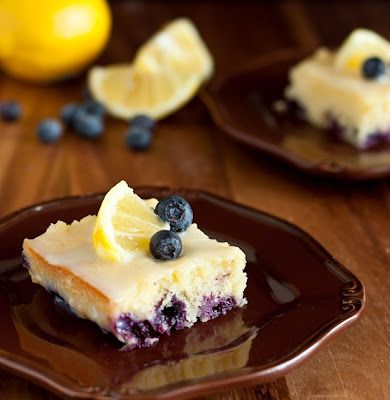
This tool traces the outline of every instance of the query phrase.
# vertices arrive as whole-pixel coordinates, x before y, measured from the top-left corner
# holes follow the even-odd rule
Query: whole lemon
[[[111,26],[111,17],[110,10],[105,0],[0,0],[0,64],[5,71],[16,77],[38,82],[44,82],[56,80],[77,74],[90,63],[103,49],[109,37]]]

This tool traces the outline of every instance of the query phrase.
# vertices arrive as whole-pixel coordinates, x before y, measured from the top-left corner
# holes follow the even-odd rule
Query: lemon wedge
[[[102,203],[98,213],[92,237],[94,247],[99,257],[108,260],[122,262],[129,262],[136,252],[148,250],[151,236],[158,231],[164,229],[169,229],[168,224],[160,220],[147,203],[134,193],[133,189],[130,188],[125,181],[121,181],[111,189],[106,195]]]
[[[195,95],[202,83],[210,77],[213,71],[213,60],[196,28],[190,20],[183,18],[172,21],[156,34],[139,49],[132,64],[120,64],[103,67],[95,67],[90,70],[88,77],[88,86],[94,98],[104,104],[106,108],[112,115],[126,120],[138,114],[146,114],[155,119],[161,119],[181,107]]]
[[[364,29],[356,29],[345,40],[337,52],[335,58],[335,63],[336,67],[355,73],[360,73],[362,65],[367,58],[375,56],[381,58],[386,62],[390,62],[390,43],[378,34],[370,30]]]

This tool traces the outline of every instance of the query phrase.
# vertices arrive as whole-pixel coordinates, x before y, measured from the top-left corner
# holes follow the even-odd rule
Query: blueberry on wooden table
[[[129,120],[129,127],[133,127],[144,128],[152,130],[155,126],[155,122],[152,118],[145,114],[140,114],[135,116]]]
[[[88,113],[97,116],[104,116],[106,110],[103,104],[97,101],[93,100],[89,100],[84,103],[80,106]]]
[[[50,118],[41,121],[38,126],[37,131],[37,135],[41,142],[49,144],[50,143],[54,143],[58,141],[62,135],[63,131],[63,127],[59,120]]]
[[[6,101],[0,104],[0,118],[5,121],[14,121],[18,120],[21,116],[22,111],[21,106],[18,102],[14,101]]]
[[[67,126],[71,127],[73,126],[74,118],[79,108],[79,105],[75,103],[69,103],[71,104],[66,104],[61,110],[60,115],[62,120]]]
[[[73,127],[76,133],[83,137],[90,139],[96,139],[103,135],[104,129],[104,124],[102,118],[99,116],[88,113],[83,108],[79,108],[76,113],[73,120]]]
[[[146,150],[151,146],[152,140],[152,132],[149,128],[139,127],[134,126],[129,128],[125,136],[125,142],[128,148],[134,150],[138,151],[142,151]]]

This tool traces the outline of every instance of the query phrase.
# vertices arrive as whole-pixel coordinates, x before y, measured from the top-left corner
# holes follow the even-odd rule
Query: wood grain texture
[[[146,154],[126,151],[123,140],[126,124],[108,119],[106,134],[100,142],[87,142],[69,133],[58,145],[46,146],[38,143],[35,132],[37,122],[44,117],[57,115],[61,105],[81,98],[81,89],[85,83],[83,77],[70,82],[49,86],[33,86],[0,76],[0,99],[18,99],[22,104],[24,111],[22,121],[12,124],[0,123],[0,215],[38,201],[69,195],[104,191],[121,179],[126,179],[130,185],[165,185],[177,187],[201,188],[282,217],[302,227],[314,236],[339,260],[364,281],[367,291],[367,308],[362,321],[346,332],[285,378],[266,385],[225,392],[212,396],[207,400],[294,399],[330,400],[339,399],[390,399],[390,219],[390,189],[388,180],[355,184],[336,182],[307,176],[228,140],[213,124],[203,105],[196,99],[181,110],[158,125],[153,146]],[[390,37],[389,13],[390,5],[384,2],[356,2],[352,8],[348,2],[240,2],[225,4],[202,2],[128,2],[113,3],[114,29],[109,46],[100,59],[101,64],[130,60],[137,47],[165,21],[178,16],[188,16],[195,21],[215,58],[218,74],[228,70],[240,62],[262,53],[296,45],[312,47],[320,44],[337,45],[354,27],[366,26]],[[28,399],[58,399],[42,389],[0,371],[0,400]]]

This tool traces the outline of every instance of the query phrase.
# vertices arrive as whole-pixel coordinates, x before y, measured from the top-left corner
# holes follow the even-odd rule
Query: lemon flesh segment
[[[169,225],[160,220],[151,208],[122,180],[110,190],[106,195],[99,210],[93,233],[93,244],[98,256],[106,260],[121,262],[129,262],[137,252],[147,252],[151,236],[158,231],[164,229],[169,229]]]
[[[134,84],[133,79],[133,67],[129,64],[119,64],[106,67],[94,67],[89,71],[88,78],[88,86],[94,98],[104,104],[107,111],[115,116],[125,118],[124,116],[127,112],[125,99],[127,95],[133,93],[133,88]]]
[[[147,43],[140,48],[136,54],[134,65],[135,69],[158,73],[163,69],[174,71],[178,75],[186,76],[194,74],[203,79],[208,79],[211,75],[213,71],[213,60],[197,30],[193,23],[189,20],[185,18],[180,18],[166,25],[163,30],[154,35]]]
[[[341,69],[358,74],[360,74],[362,65],[367,58],[376,56],[381,58],[386,62],[390,62],[390,43],[375,32],[365,29],[356,29],[351,33],[343,43],[337,52],[335,58],[335,66]]]
[[[137,114],[146,114],[155,119],[160,119],[177,110],[194,96],[204,81],[210,77],[213,71],[213,60],[194,25],[188,19],[179,19],[168,24],[165,28],[150,39],[137,53],[133,64],[119,64],[106,67],[95,67],[91,69],[88,78],[88,83],[92,94],[98,101],[102,102],[110,113],[115,116],[127,120]]]

